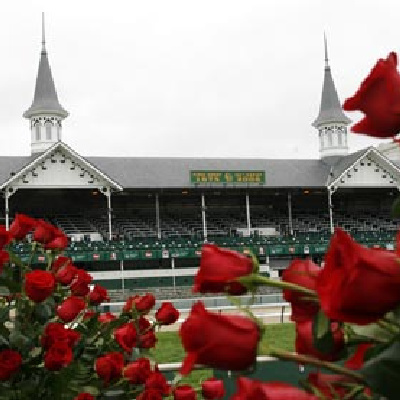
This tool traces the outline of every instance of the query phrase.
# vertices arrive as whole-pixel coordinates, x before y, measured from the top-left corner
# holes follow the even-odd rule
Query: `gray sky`
[[[40,53],[41,29],[41,11],[46,13],[47,50],[60,102],[71,114],[64,122],[63,141],[83,155],[125,156],[251,157],[266,158],[318,158],[317,131],[310,125],[318,114],[323,78],[323,31],[327,31],[330,62],[334,79],[341,101],[353,94],[378,58],[386,57],[390,51],[400,52],[400,2],[396,0],[152,0],[80,1],[15,0],[2,3],[0,18],[0,52],[2,60],[0,75],[0,155],[25,155],[30,153],[30,135],[27,122],[21,115],[31,105]],[[349,140],[352,151],[378,142],[352,133]],[[353,113],[348,115],[355,121],[361,117]]]

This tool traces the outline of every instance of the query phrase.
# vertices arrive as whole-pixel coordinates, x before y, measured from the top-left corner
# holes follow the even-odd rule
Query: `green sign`
[[[192,184],[201,183],[199,184],[216,183],[246,184],[265,184],[265,171],[190,171],[190,181]]]

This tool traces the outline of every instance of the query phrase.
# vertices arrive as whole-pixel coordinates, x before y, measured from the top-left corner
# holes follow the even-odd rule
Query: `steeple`
[[[31,148],[33,153],[45,151],[49,147],[57,141],[61,140],[61,121],[68,116],[68,112],[60,105],[50,67],[47,54],[45,38],[45,30],[44,13],[42,13],[42,47],[33,101],[29,109],[24,112],[23,116],[31,121],[32,143]]]
[[[333,156],[342,156],[348,154],[347,137],[347,126],[351,121],[345,114],[341,106],[340,102],[332,76],[329,63],[327,41],[324,33],[324,50],[325,58],[324,79],[319,113],[312,126],[318,129],[320,140],[320,154],[321,158]]]

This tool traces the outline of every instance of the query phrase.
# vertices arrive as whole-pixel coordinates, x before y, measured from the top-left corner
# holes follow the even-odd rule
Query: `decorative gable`
[[[397,167],[375,150],[372,150],[367,152],[342,173],[332,184],[335,188],[344,187],[399,187],[400,177],[400,172]]]
[[[59,188],[96,188],[101,190],[103,188],[111,188],[121,190],[122,187],[113,181],[91,164],[74,152],[64,144],[60,142],[39,157],[8,180],[2,187],[11,187],[16,190],[19,189],[27,189],[42,188],[46,189]]]

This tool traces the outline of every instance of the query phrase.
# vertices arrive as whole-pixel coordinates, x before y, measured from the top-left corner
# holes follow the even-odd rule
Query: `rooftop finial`
[[[327,45],[327,41],[326,34],[324,31],[324,42],[325,58],[325,68],[329,68],[328,50]]]
[[[42,13],[42,52],[46,52],[45,43],[45,16],[43,11]]]

